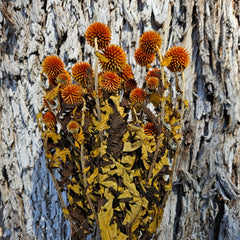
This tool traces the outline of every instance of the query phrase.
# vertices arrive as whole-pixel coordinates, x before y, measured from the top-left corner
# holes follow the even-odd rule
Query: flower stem
[[[159,48],[158,46],[157,49],[157,50],[160,62],[161,68],[161,78],[162,82],[163,94],[164,96],[164,89],[165,85],[164,72],[165,74],[164,70],[164,66],[162,65],[163,57]],[[161,122],[164,123],[165,107],[165,101],[161,101]]]
[[[98,94],[98,60],[96,54],[95,56],[95,62],[94,77],[94,86],[95,92],[97,96],[95,97],[96,105],[97,110],[98,120],[101,121],[100,103],[99,101]],[[93,39],[95,40],[95,52],[99,51],[98,50],[98,47],[97,38]]]

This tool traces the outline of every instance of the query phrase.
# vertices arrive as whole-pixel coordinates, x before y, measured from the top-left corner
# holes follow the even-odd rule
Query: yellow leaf
[[[98,57],[101,62],[108,63],[109,61],[109,59],[105,57],[102,53],[98,52],[95,52],[96,56]]]
[[[88,183],[91,184],[92,184],[92,183],[96,178],[98,174],[98,169],[97,166],[94,170],[94,171],[87,179]]]
[[[86,167],[88,168],[85,167],[83,171],[81,172],[86,173],[90,170],[90,166]]]
[[[70,183],[67,187],[69,188],[67,189],[70,189],[77,194],[80,195],[81,191],[82,190],[80,186],[76,184],[72,185]]]
[[[132,198],[132,194],[126,189],[125,189],[118,198],[119,199],[128,198]]]
[[[52,139],[53,143],[58,143],[58,139],[59,140],[61,139],[61,135],[59,134],[58,134],[50,129],[46,130],[46,131],[42,133],[42,138],[45,139],[49,138]]]
[[[115,96],[113,95],[109,98],[112,99],[116,106],[119,113],[121,117],[125,117],[126,115],[125,111],[124,113],[124,108],[120,106],[120,96],[118,95]]]
[[[172,58],[171,56],[167,58],[163,58],[162,63],[161,61],[161,65],[168,67],[171,62]]]
[[[66,215],[69,215],[69,211],[65,208],[63,208],[62,211],[66,217]]]

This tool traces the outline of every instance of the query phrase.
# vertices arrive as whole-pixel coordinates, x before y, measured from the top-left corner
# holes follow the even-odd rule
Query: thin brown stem
[[[161,77],[163,92],[163,96],[164,94],[165,82],[164,75],[165,71],[164,73],[164,66],[162,65],[163,57],[159,48],[158,46],[157,49],[157,50],[160,62],[161,68]],[[162,101],[161,104],[161,122],[164,123],[165,109],[165,101]]]
[[[99,122],[100,121],[101,121],[100,103],[99,101],[98,92],[98,60],[96,54],[95,56],[95,62],[94,77],[94,87],[96,95],[95,99],[96,103],[97,113]],[[95,52],[99,51],[98,50],[98,47],[97,38],[93,39],[95,40]]]
[[[80,157],[81,161],[81,165],[83,174],[84,186],[86,193],[87,198],[89,203],[89,205],[94,216],[94,218],[98,226],[99,226],[99,223],[97,214],[95,210],[91,199],[89,194],[87,192],[87,188],[88,186],[86,172],[84,171],[85,167],[85,163],[84,150],[84,145],[83,143],[80,145],[81,149]],[[86,105],[84,101],[83,111],[82,112],[82,116],[81,125],[84,126],[85,120],[85,111]]]
[[[161,144],[162,138],[160,137],[157,142],[156,149],[153,156],[152,163],[150,167],[146,183],[149,183],[149,179],[151,178],[153,169],[155,165],[157,160],[158,152],[159,149]]]

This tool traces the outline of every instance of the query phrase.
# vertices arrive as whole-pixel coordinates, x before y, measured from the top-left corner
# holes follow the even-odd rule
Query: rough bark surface
[[[36,115],[42,103],[42,94],[40,76],[42,60],[48,55],[56,54],[62,58],[69,69],[78,61],[91,61],[92,50],[83,37],[88,25],[96,20],[109,25],[112,31],[112,43],[121,45],[127,53],[129,64],[133,66],[136,80],[141,84],[144,78],[145,70],[136,65],[134,55],[140,35],[145,31],[153,29],[159,32],[163,38],[162,53],[172,46],[180,44],[186,47],[191,53],[191,63],[185,72],[187,92],[186,97],[189,102],[189,108],[185,114],[184,129],[184,137],[178,163],[178,172],[175,177],[172,195],[167,203],[163,220],[159,230],[160,234],[159,239],[227,239],[232,240],[240,239],[240,222],[239,218],[240,204],[239,195],[240,177],[240,146],[240,100],[239,96],[240,46],[240,3],[236,0],[174,0],[129,0],[109,1],[105,0],[67,1],[14,0],[0,3],[0,112],[1,125],[0,144],[1,157],[0,162],[0,224],[3,234],[3,239],[49,239],[53,240],[70,239],[69,223],[64,219],[53,183],[46,168],[40,133],[36,123]]]

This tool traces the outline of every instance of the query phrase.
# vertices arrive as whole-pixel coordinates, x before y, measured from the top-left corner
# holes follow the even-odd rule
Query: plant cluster
[[[182,135],[181,128],[184,110],[187,106],[184,87],[185,83],[183,72],[190,60],[187,50],[179,46],[175,46],[162,56],[160,49],[162,42],[161,36],[156,32],[152,31],[144,32],[139,41],[139,47],[135,53],[136,62],[142,66],[147,67],[147,73],[142,86],[137,86],[131,66],[127,62],[126,54],[120,46],[111,44],[111,31],[107,25],[97,22],[90,25],[87,29],[85,35],[86,40],[94,49],[95,67],[86,62],[79,62],[74,65],[69,73],[61,59],[56,56],[48,56],[43,60],[41,77],[43,81],[48,81],[43,100],[43,105],[38,116],[38,124],[42,131],[42,137],[47,160],[47,166],[57,188],[64,214],[71,224],[72,230],[72,239],[82,239],[93,232],[96,226],[100,229],[101,238],[105,240],[116,239],[150,239],[161,222],[166,201],[171,190],[172,178]],[[176,74],[176,86],[169,83],[165,73],[164,66]],[[177,72],[181,72],[183,89],[179,88]],[[63,203],[62,192],[67,192],[68,204]],[[54,171],[58,171],[61,177],[57,180],[54,176]],[[158,67],[151,66],[157,55]],[[152,110],[148,107],[150,103],[154,106]],[[100,65],[102,71],[97,71]],[[171,167],[168,160],[172,162]]]

